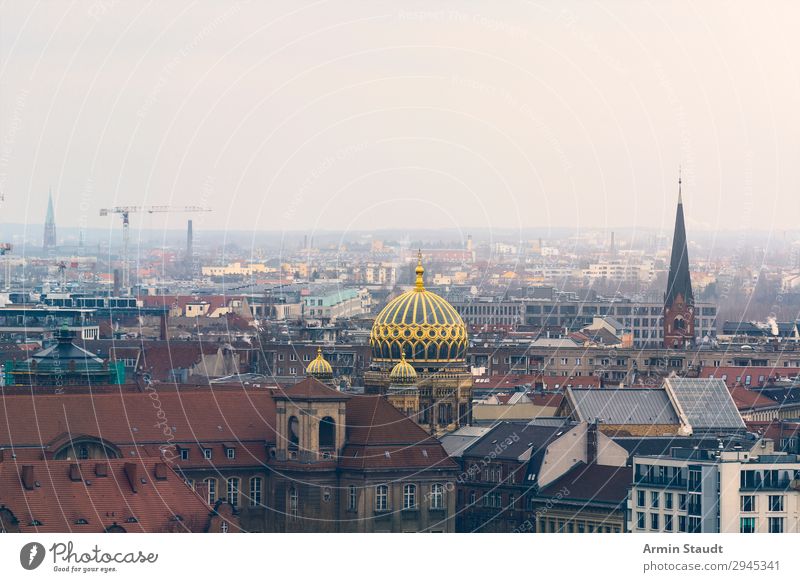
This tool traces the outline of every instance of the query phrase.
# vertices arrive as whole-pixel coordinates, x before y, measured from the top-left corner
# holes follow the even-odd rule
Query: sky
[[[163,2],[101,0],[52,2],[3,2],[0,6],[0,192],[0,223],[42,224],[50,188],[60,226],[99,228],[119,219],[99,216],[99,208],[121,205],[201,205],[214,210],[194,217],[196,229],[271,231],[510,228],[656,228],[668,234],[673,225],[679,167],[689,230],[796,231],[800,207],[800,3],[792,1],[758,2],[473,1]],[[185,223],[186,214],[134,216],[139,228],[173,228]]]

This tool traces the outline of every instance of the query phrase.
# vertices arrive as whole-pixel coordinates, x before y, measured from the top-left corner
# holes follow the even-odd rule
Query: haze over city
[[[399,227],[438,229],[560,227],[575,229],[598,227],[654,228],[669,234],[679,166],[683,168],[687,221],[694,231],[795,229],[800,187],[799,39],[794,30],[799,8],[793,2],[774,2],[765,7],[746,2],[557,4],[505,3],[501,8],[472,3],[383,2],[187,3],[6,3],[0,37],[0,187],[5,196],[2,222],[40,223],[50,188],[62,226],[110,227],[97,213],[99,205],[208,203],[216,211],[200,220],[214,230],[362,230]],[[152,217],[150,228],[178,227],[176,217]]]

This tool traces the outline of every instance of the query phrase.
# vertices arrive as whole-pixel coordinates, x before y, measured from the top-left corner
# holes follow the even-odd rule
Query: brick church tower
[[[679,176],[679,192],[668,279],[664,305],[664,348],[683,348],[693,344],[695,336],[695,311],[689,266],[687,242],[685,228],[681,189],[681,179]]]

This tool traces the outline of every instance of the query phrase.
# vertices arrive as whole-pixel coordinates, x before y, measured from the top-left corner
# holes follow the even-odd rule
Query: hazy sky
[[[26,1],[4,2],[0,11],[0,187],[5,195],[0,222],[43,223],[48,187],[52,187],[60,226],[108,226],[110,219],[97,216],[99,207],[121,204],[199,204],[214,207],[214,213],[195,218],[198,228],[280,230],[397,228],[559,226],[584,228],[620,225],[672,229],[679,163],[684,167],[684,195],[689,229],[796,229],[800,212],[800,11],[799,2],[665,2],[379,1],[262,2]],[[143,228],[178,227],[186,216],[135,218]]]

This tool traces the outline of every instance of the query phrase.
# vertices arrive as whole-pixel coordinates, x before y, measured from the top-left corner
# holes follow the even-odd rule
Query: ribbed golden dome
[[[464,361],[468,341],[466,325],[458,313],[448,302],[438,295],[425,289],[423,277],[424,273],[420,254],[416,271],[416,283],[414,289],[407,291],[389,302],[378,315],[373,324],[370,336],[370,342],[373,361],[383,362],[400,360],[403,355],[411,365],[442,364]]]
[[[322,380],[327,380],[333,378],[333,372],[331,364],[323,357],[321,348],[318,347],[316,358],[309,364],[306,370],[307,375]]]
[[[417,373],[413,366],[407,362],[404,354],[401,354],[401,360],[392,369],[389,376],[392,384],[413,384],[417,378]]]

